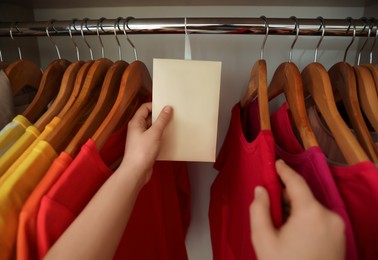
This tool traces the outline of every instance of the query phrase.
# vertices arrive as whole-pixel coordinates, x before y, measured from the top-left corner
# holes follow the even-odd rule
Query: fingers
[[[250,207],[250,217],[251,231],[252,241],[255,249],[270,248],[275,237],[275,229],[271,221],[269,197],[267,192],[262,186],[257,186],[255,189],[255,197]]]
[[[288,198],[289,198],[292,210],[294,210],[299,207],[307,205],[311,201],[315,201],[311,191],[307,185],[303,177],[298,174],[283,161],[281,160],[276,160],[276,166],[277,172],[284,184],[285,184]]]
[[[142,104],[134,114],[132,118],[129,122],[128,124],[129,126],[129,132],[134,130],[138,130],[145,131],[148,127],[148,119],[150,114],[152,110],[152,103],[150,102],[151,103],[146,103]]]
[[[138,119],[142,119],[146,120],[151,112],[152,110],[152,104],[150,101],[149,103],[145,103],[141,105],[137,111],[135,113],[133,117],[134,118]]]
[[[172,107],[168,106],[165,106],[162,110],[157,118],[153,123],[150,129],[152,131],[159,136],[158,137],[159,139],[162,135],[164,130],[172,117],[173,111]]]

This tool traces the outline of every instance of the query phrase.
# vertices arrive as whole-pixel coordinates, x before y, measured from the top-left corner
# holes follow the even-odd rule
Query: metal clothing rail
[[[185,33],[185,28],[189,34],[265,34],[268,25],[269,31],[269,35],[296,35],[296,25],[299,30],[299,35],[322,35],[322,24],[325,28],[324,35],[329,36],[364,36],[368,36],[370,30],[370,36],[376,36],[378,24],[374,18],[348,19],[297,18],[293,17],[287,18],[226,18],[228,17],[218,18],[211,17],[205,18],[135,18],[129,17],[127,18],[107,19],[103,18],[97,19],[85,19],[39,21],[23,22],[0,22],[0,37],[8,37],[29,36],[67,36],[71,33],[73,35],[88,35],[121,33],[136,34],[181,34]]]

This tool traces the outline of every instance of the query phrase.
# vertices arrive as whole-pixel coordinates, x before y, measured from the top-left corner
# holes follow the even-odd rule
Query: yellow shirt
[[[25,131],[27,127],[31,125],[31,124],[27,118],[21,115],[17,115],[14,119],[3,128],[0,132],[0,156],[2,156],[18,139]]]
[[[17,236],[18,220],[18,216],[26,200],[50,166],[57,155],[51,145],[42,139],[38,143],[16,170],[1,183],[0,188],[0,259],[8,259],[15,256],[15,246]]]
[[[36,139],[40,134],[39,130],[33,125],[28,126],[22,136],[18,138],[18,139],[0,158],[0,178],[12,164]]]
[[[32,125],[27,128],[25,132],[13,145],[9,150],[0,157],[0,184],[3,175],[8,172],[12,172],[19,164],[23,162],[24,159],[37,144],[41,140],[42,140],[48,135],[52,132],[55,127],[61,120],[59,117],[54,117],[48,125],[47,125],[42,133],[39,132],[37,128]]]

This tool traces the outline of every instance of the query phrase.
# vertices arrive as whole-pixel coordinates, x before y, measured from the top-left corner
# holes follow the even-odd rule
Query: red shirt
[[[187,259],[185,244],[185,236],[190,220],[190,202],[189,185],[186,164],[182,162],[156,162],[151,179],[140,192],[114,259]],[[86,205],[101,186],[112,173],[96,149],[93,141],[89,140],[82,148],[80,152],[72,163],[42,200],[37,219],[37,233],[39,256],[43,257],[48,250]],[[118,145],[124,146],[124,142],[118,142]],[[114,203],[123,203],[120,201]]]
[[[43,197],[57,181],[73,160],[71,156],[64,152],[62,152],[55,160],[41,180],[26,201],[19,216],[19,224],[17,238],[17,259],[21,260],[38,259],[37,244],[37,229],[36,231],[37,216],[40,204]],[[114,133],[109,137],[100,153],[102,158],[105,162],[110,163],[118,158],[112,158],[123,153],[124,147],[125,146],[119,145],[125,142],[127,123],[125,123],[123,127]]]
[[[232,259],[257,259],[251,242],[251,233],[249,215],[249,207],[254,197],[254,189],[257,185],[264,186],[268,191],[270,197],[271,209],[271,214],[275,227],[281,226],[282,221],[281,198],[282,189],[275,168],[275,152],[273,136],[271,131],[265,130],[259,131],[258,105],[257,102],[252,102],[248,110],[254,121],[247,120],[247,140],[243,132],[239,104],[235,105],[232,110],[230,125],[221,150],[215,163],[215,167],[219,172],[211,188],[211,196],[209,214],[211,236],[214,260],[223,259],[227,260]]]
[[[378,170],[372,162],[363,162],[358,164],[350,166],[332,166],[331,170],[339,190],[344,201],[353,227],[358,253],[361,260],[374,260],[378,259],[378,174]]]

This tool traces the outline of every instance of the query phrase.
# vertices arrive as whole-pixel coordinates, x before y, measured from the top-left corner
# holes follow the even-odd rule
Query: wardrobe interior
[[[290,0],[216,1],[212,0],[196,1],[124,1],[118,0],[106,1],[102,0],[82,1],[56,1],[34,0],[22,1],[0,0],[0,22],[37,21],[82,19],[86,17],[93,19],[104,17],[111,19],[130,16],[138,18],[191,17],[262,17],[287,18],[293,16],[300,18],[315,18],[319,16],[326,18],[344,19],[350,17],[357,19],[363,17],[374,17],[378,12],[378,4],[373,0],[328,0],[310,1]],[[221,147],[228,128],[232,108],[245,94],[252,66],[260,58],[260,48],[265,35],[189,34],[193,59],[200,60],[222,61],[222,69],[217,144],[217,152]],[[202,260],[212,259],[211,243],[209,230],[208,211],[211,185],[217,173],[211,162],[206,163],[190,162],[189,168],[192,202],[191,223],[186,242],[189,259]],[[139,60],[146,64],[151,74],[153,58],[184,59],[184,34],[146,34],[142,35],[130,34],[129,36],[137,49]],[[47,37],[16,37],[23,56],[44,68],[57,56],[55,49]],[[295,37],[294,35],[269,35],[264,50],[264,58],[267,62],[268,82],[270,81],[276,68],[283,62],[288,60],[290,47]],[[325,36],[319,48],[318,61],[327,69],[343,59],[345,51],[352,38]],[[300,36],[292,52],[292,60],[300,70],[313,61],[315,48],[320,36]],[[66,36],[53,37],[63,58],[76,61],[76,52],[70,38]],[[19,58],[16,46],[10,37],[0,37],[0,47],[4,61],[13,61]],[[113,61],[118,60],[118,47],[114,35],[102,35],[106,57]],[[346,59],[350,64],[356,64],[359,48],[366,38],[358,36],[348,52]],[[123,35],[118,35],[122,49],[122,58],[130,62],[134,60],[134,52]],[[101,58],[101,48],[97,36],[85,36],[92,47],[94,58]],[[89,60],[89,51],[80,36],[75,36],[83,60]],[[371,40],[368,47],[361,52],[361,62],[368,62]],[[269,105],[272,112],[277,109],[284,100],[284,96]],[[378,63],[378,43],[373,51],[373,63]]]

